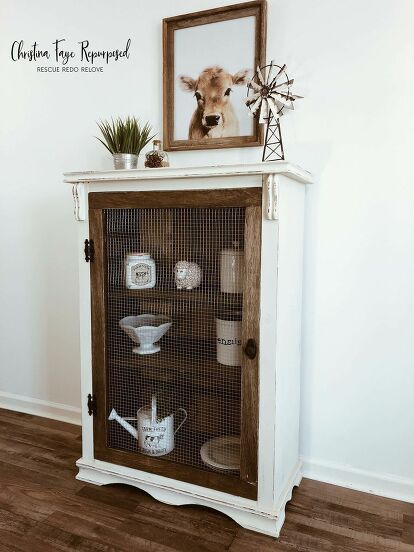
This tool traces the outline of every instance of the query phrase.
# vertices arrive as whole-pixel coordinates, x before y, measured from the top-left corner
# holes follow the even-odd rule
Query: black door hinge
[[[88,262],[93,262],[94,260],[94,244],[93,240],[91,240],[85,239],[84,246],[85,261]]]
[[[95,417],[96,413],[96,399],[95,395],[89,394],[88,395],[87,405],[88,407],[88,413],[90,416],[94,415]]]

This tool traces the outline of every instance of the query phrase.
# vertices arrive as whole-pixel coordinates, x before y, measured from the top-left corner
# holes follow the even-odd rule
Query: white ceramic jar
[[[155,262],[149,253],[139,253],[133,252],[127,254],[125,261],[125,284],[128,289],[145,289],[154,287],[156,283],[156,267]]]
[[[243,293],[244,265],[244,251],[235,248],[233,249],[225,249],[221,251],[220,260],[220,290],[224,293]]]
[[[228,366],[241,366],[242,353],[241,340],[241,333],[242,329],[241,314],[238,310],[235,312],[226,312],[221,314],[216,320],[217,361],[221,364]]]

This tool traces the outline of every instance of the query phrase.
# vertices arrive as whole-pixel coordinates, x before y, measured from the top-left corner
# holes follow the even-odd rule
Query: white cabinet
[[[170,504],[201,504],[224,512],[245,527],[277,537],[283,523],[285,505],[301,478],[299,443],[301,304],[305,184],[312,180],[307,172],[286,162],[241,165],[80,173],[67,173],[64,181],[72,184],[79,238],[83,453],[78,463],[78,479],[96,484],[129,483]],[[137,283],[132,288],[125,283],[125,259],[130,254],[145,253],[152,263],[132,266]]]

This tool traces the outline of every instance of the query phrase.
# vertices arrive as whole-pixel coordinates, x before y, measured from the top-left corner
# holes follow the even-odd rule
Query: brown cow
[[[179,76],[183,90],[193,92],[197,102],[197,106],[192,116],[189,127],[189,140],[239,136],[239,123],[235,112],[230,100],[230,95],[233,85],[242,85],[248,82],[251,71],[247,69],[238,71],[233,76],[219,66],[214,66],[205,69],[199,76],[197,80],[187,76]]]

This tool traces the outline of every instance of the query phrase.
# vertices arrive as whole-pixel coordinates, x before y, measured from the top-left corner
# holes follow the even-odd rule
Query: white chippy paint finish
[[[263,208],[265,218],[269,220],[278,220],[279,214],[279,183],[280,179],[278,175],[274,173],[266,174],[263,180],[263,193],[265,200]]]
[[[250,186],[248,182],[239,185],[229,184],[228,180],[238,176],[262,175],[264,180],[264,193],[267,199],[265,210],[265,217],[270,220],[278,220],[278,203],[279,175],[287,176],[291,179],[303,183],[311,183],[312,179],[311,174],[300,167],[285,161],[274,162],[196,167],[165,167],[153,169],[142,169],[107,171],[70,172],[64,174],[64,182],[73,184],[72,188],[75,220],[79,221],[86,220],[87,214],[87,207],[86,196],[89,191],[97,191],[84,185],[96,183],[110,185],[117,185],[117,191],[128,191],[127,185],[139,181],[164,181],[167,185],[158,189],[173,189],[167,183],[176,179],[184,180],[190,180],[206,178],[220,178],[222,184],[228,187],[239,187]],[[180,189],[185,189],[181,183]],[[121,189],[119,185],[127,186]],[[187,189],[192,189],[187,184]]]
[[[66,175],[66,181],[83,186],[83,203],[77,211],[85,213],[78,225],[78,239],[80,270],[80,289],[83,455],[77,464],[79,468],[78,479],[98,484],[128,483],[146,491],[159,500],[172,504],[199,504],[214,508],[230,516],[243,527],[277,537],[283,523],[285,504],[290,499],[293,487],[301,482],[302,470],[299,455],[300,335],[304,205],[305,193],[304,182],[312,181],[309,174],[285,162],[247,165],[179,169],[155,173],[163,176],[155,177],[152,170],[122,171],[107,173],[78,173],[74,176]],[[263,205],[261,267],[261,291],[259,401],[258,499],[251,500],[95,459],[93,449],[93,422],[87,412],[86,398],[92,389],[90,294],[89,266],[83,259],[83,243],[88,236],[87,209],[88,192],[101,191],[144,191],[243,188],[252,186],[264,186]]]
[[[106,183],[130,180],[163,180],[225,176],[233,177],[235,176],[273,174],[283,174],[304,183],[312,183],[312,176],[309,172],[294,164],[284,161],[276,161],[274,162],[268,162],[214,165],[187,167],[168,167],[125,170],[74,172],[69,172],[64,174],[64,182],[68,183],[87,182],[94,182]]]
[[[202,488],[188,483],[175,481],[164,477],[97,460],[86,463],[83,458],[77,462],[78,472],[77,479],[86,482],[101,486],[108,484],[128,484],[143,490],[161,502],[176,506],[193,504],[213,508],[229,516],[243,527],[258,532],[274,537],[278,537],[285,518],[285,509],[287,502],[291,499],[293,488],[299,485],[302,478],[301,471],[301,463],[297,465],[285,487],[283,497],[278,505],[278,515],[259,509],[256,502],[224,493]]]
[[[74,212],[75,220],[80,221],[85,220],[86,216],[86,210],[85,189],[83,185],[79,183],[74,183],[72,187],[72,191],[74,203]]]

